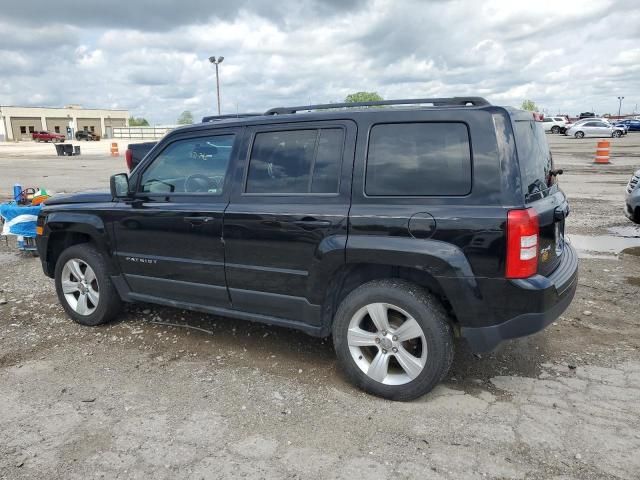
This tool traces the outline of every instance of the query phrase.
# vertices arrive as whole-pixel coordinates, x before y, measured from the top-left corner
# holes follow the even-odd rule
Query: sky
[[[342,101],[347,94],[359,91],[376,91],[386,99],[481,95],[494,104],[519,106],[524,99],[531,99],[547,114],[584,112],[618,113],[618,96],[623,96],[622,113],[640,112],[640,0],[471,1],[421,0],[154,0],[112,0],[95,5],[69,0],[44,1],[32,0],[20,2],[0,0],[0,105],[53,106],[79,104],[88,108],[126,108],[135,116],[147,118],[151,124],[174,124],[181,112],[188,109],[197,118],[216,113],[215,67],[207,60],[213,55],[226,57],[220,67],[222,113],[263,111],[271,107]]]

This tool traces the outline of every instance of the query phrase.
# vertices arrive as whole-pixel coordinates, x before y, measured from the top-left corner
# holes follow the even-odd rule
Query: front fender
[[[355,236],[349,238],[346,253],[346,264],[362,263],[387,265],[421,270],[428,274],[438,283],[454,311],[461,325],[473,325],[475,318],[488,314],[478,282],[463,251],[453,244],[431,239],[418,239],[405,237],[369,236]]]
[[[99,250],[110,254],[112,250],[111,241],[103,221],[99,216],[89,213],[84,213],[60,211],[55,211],[49,213],[45,212],[44,219],[42,235],[37,238],[38,251],[44,264],[50,261],[48,257],[50,250],[47,245],[59,235],[63,236],[67,234],[81,234],[89,237]]]

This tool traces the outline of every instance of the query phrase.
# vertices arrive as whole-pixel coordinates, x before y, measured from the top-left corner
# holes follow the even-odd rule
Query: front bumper
[[[539,275],[525,279],[511,281],[513,287],[510,291],[511,298],[508,303],[520,303],[527,306],[530,311],[517,315],[503,322],[494,325],[478,327],[461,327],[461,334],[467,341],[474,352],[487,352],[493,350],[504,340],[522,337],[535,333],[543,329],[559,317],[569,306],[575,294],[578,281],[578,258],[575,249],[567,243],[564,250],[561,263],[551,275],[547,277]]]

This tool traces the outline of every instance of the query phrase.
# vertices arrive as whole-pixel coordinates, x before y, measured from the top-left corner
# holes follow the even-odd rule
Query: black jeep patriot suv
[[[529,112],[490,105],[485,99],[458,97],[278,108],[254,116],[216,119],[174,130],[161,140],[132,172],[111,177],[111,193],[86,193],[50,198],[39,217],[38,247],[45,273],[54,279],[59,300],[71,318],[84,325],[97,325],[116,317],[122,302],[147,302],[300,329],[314,336],[332,336],[339,363],[351,381],[368,392],[391,399],[410,400],[429,391],[446,376],[453,358],[455,337],[463,337],[474,351],[489,351],[503,340],[536,333],[558,317],[571,303],[577,283],[578,260],[574,250],[564,239],[564,221],[570,209],[559,185],[543,130]]]

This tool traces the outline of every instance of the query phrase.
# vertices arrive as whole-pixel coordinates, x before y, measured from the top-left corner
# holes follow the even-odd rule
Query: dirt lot
[[[39,260],[16,253],[11,242],[0,244],[0,478],[84,479],[89,478],[216,478],[519,479],[639,479],[640,467],[640,319],[636,311],[640,285],[640,232],[622,214],[624,187],[631,173],[640,166],[640,133],[612,142],[614,166],[591,166],[596,141],[550,136],[555,162],[566,171],[560,179],[573,208],[566,227],[582,256],[580,283],[575,301],[559,320],[540,334],[508,343],[490,355],[476,357],[460,342],[451,375],[431,394],[411,403],[395,403],[371,397],[351,387],[337,370],[331,343],[288,330],[147,305],[129,306],[117,323],[89,329],[70,322],[57,302],[52,281],[42,275]],[[25,185],[30,177],[59,192],[107,186],[109,174],[123,170],[123,158],[106,157],[108,144],[102,141],[81,157],[61,159],[48,155],[49,145],[16,146],[0,144],[0,196],[8,194],[17,175]]]

